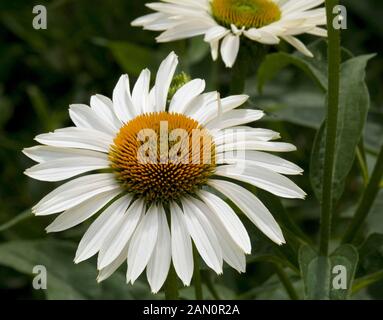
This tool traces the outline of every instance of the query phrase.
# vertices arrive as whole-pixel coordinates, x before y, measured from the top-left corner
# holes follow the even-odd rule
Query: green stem
[[[9,221],[1,225],[0,226],[0,232],[4,231],[25,220],[29,218],[33,217],[33,215],[30,209],[29,209],[18,215],[16,217]]]
[[[171,265],[167,278],[164,289],[165,291],[165,296],[166,300],[178,300],[179,298],[178,291],[177,278],[176,273],[173,266]]]
[[[355,279],[352,288],[352,293],[355,293],[360,290],[371,285],[372,284],[383,280],[383,270],[382,270],[357,279]]]
[[[326,256],[328,255],[331,230],[332,213],[333,209],[332,196],[333,174],[334,170],[336,139],[338,116],[340,77],[340,30],[333,27],[333,20],[336,16],[332,13],[334,6],[338,5],[339,0],[326,0],[327,25],[328,35],[328,103],[327,110],[326,131],[325,154],[323,180],[322,203],[320,238],[320,242],[319,251],[321,255]]]
[[[278,276],[281,282],[285,288],[291,300],[299,300],[299,297],[291,281],[284,270],[279,264],[275,264],[275,269]]]
[[[368,214],[379,191],[381,181],[383,177],[383,146],[382,146],[379,153],[377,160],[370,179],[363,193],[362,197],[355,214],[351,221],[351,222],[343,237],[343,243],[349,243],[354,241],[362,225]]]
[[[209,272],[202,272],[202,277],[206,286],[213,297],[213,298],[217,300],[221,300],[220,296],[217,291],[213,284],[211,279],[210,274]]]
[[[366,186],[368,182],[369,178],[368,168],[367,165],[365,157],[362,150],[362,146],[360,144],[356,149],[356,155],[359,166],[362,174],[364,185]]]
[[[199,258],[198,253],[193,243],[193,253],[194,267],[193,282],[195,290],[195,296],[196,300],[203,300],[203,296],[201,280],[201,275],[200,271]]]

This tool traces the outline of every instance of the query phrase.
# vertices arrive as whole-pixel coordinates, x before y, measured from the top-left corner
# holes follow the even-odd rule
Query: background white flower
[[[145,5],[156,12],[146,15],[131,22],[133,26],[143,26],[146,30],[165,31],[157,38],[157,42],[168,42],[192,37],[204,34],[204,40],[211,45],[212,59],[217,60],[220,41],[222,40],[220,50],[223,61],[227,67],[232,67],[236,60],[240,45],[240,37],[243,36],[251,40],[267,45],[276,45],[283,39],[305,55],[312,57],[312,53],[307,48],[296,36],[305,33],[323,37],[327,37],[327,31],[319,26],[326,24],[326,13],[323,7],[318,8],[325,0],[162,0],[162,2],[149,3]]]
[[[38,217],[61,213],[47,228],[47,232],[57,232],[71,228],[94,216],[98,215],[81,239],[74,262],[78,263],[98,254],[99,281],[106,279],[123,263],[127,261],[127,282],[133,283],[146,268],[147,278],[153,292],[160,290],[166,278],[172,261],[177,274],[185,285],[189,285],[193,274],[192,241],[206,264],[218,274],[222,273],[223,260],[241,273],[246,269],[245,254],[252,252],[248,234],[240,219],[224,199],[228,198],[267,236],[279,245],[285,242],[281,229],[269,211],[254,194],[235,182],[245,182],[284,198],[304,198],[305,193],[290,180],[282,175],[300,174],[302,170],[294,164],[264,151],[282,152],[296,150],[291,144],[272,141],[280,137],[277,133],[270,130],[242,126],[259,119],[264,115],[260,110],[234,110],[248,100],[246,95],[231,96],[221,100],[217,92],[203,93],[206,83],[200,79],[191,80],[178,89],[171,98],[168,93],[178,62],[177,56],[172,52],[162,63],[157,74],[154,85],[150,90],[150,70],[144,69],[131,91],[128,75],[121,76],[113,92],[113,100],[101,95],[91,96],[90,106],[78,104],[70,106],[70,116],[75,126],[40,135],[35,138],[41,145],[25,149],[24,153],[39,164],[25,171],[28,176],[42,181],[60,181],[73,178],[48,194],[32,210]],[[142,128],[158,129],[160,121],[167,121],[170,126],[190,129],[206,128],[214,141],[213,163],[208,164],[151,164],[139,163],[135,153],[140,144],[137,140],[137,131]],[[233,129],[241,130],[243,139],[233,139],[236,134]],[[103,173],[89,173],[102,168]]]

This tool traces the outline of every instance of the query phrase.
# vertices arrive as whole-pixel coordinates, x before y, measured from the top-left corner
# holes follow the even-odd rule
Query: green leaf
[[[375,234],[370,235],[366,241],[362,245],[359,249],[360,261],[359,273],[363,275],[383,270],[383,234],[373,233]]]
[[[319,40],[310,45],[309,48],[314,55],[315,58],[310,58],[305,56],[300,53],[289,54],[284,52],[280,52],[267,55],[260,67],[258,71],[258,89],[261,93],[266,82],[270,80],[282,69],[290,65],[293,65],[299,68],[303,71],[318,84],[319,87],[326,91],[327,89],[327,63],[326,59],[327,53],[327,45],[325,40]]]
[[[344,300],[349,298],[351,291],[353,283],[358,262],[358,252],[356,248],[351,245],[347,244],[339,247],[333,252],[330,258],[331,262],[332,269],[333,271],[335,266],[344,266],[347,273],[346,289],[335,289],[331,283],[330,298],[332,300]],[[337,275],[332,274],[333,280],[337,280],[333,278]]]
[[[347,299],[350,295],[353,281],[358,261],[358,251],[351,245],[346,244],[337,248],[329,257],[320,256],[310,246],[302,246],[299,253],[299,260],[302,276],[304,282],[305,288],[306,299],[337,300]],[[336,289],[333,285],[333,280],[336,281],[337,274],[333,274],[334,267],[339,265],[345,267],[347,279],[346,282],[346,289]]]
[[[318,300],[316,299],[324,300],[328,300],[330,297],[330,272],[331,262],[328,257],[318,256],[316,252],[308,245],[305,245],[300,248],[299,253],[299,261],[301,272],[302,278],[304,283],[305,293],[305,298],[311,300]]]
[[[143,285],[138,282],[133,286],[126,285],[125,277],[116,273],[102,284],[98,284],[96,280],[97,274],[96,266],[88,260],[77,265],[73,263],[73,259],[76,249],[76,245],[70,242],[54,240],[38,240],[34,241],[12,241],[0,245],[0,265],[12,268],[22,273],[34,276],[33,271],[34,266],[39,265],[45,266],[47,273],[47,289],[45,292],[48,299],[131,299],[152,297],[149,292]]]
[[[366,120],[370,102],[368,89],[365,83],[365,70],[367,63],[374,55],[363,55],[349,60],[342,64],[341,71],[339,108],[336,143],[334,176],[332,190],[333,201],[336,202],[340,197],[343,192],[344,182],[352,167],[355,156],[355,149],[361,138]],[[320,129],[317,133],[312,153],[310,169],[310,178],[312,186],[318,199],[321,200],[322,194],[322,184],[324,160],[325,136],[325,123],[323,123]]]

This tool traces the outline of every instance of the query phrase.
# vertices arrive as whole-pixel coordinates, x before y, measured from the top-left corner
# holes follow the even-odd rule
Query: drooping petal
[[[262,167],[252,166],[246,166],[245,162],[243,165],[229,165],[221,166],[216,169],[216,175],[234,179],[252,184],[257,187],[265,190],[280,197],[291,198],[297,198],[301,199],[305,198],[306,194],[305,192],[289,179],[282,175]]]
[[[251,246],[250,239],[246,230],[242,223],[231,207],[224,201],[215,195],[207,191],[201,190],[198,194],[202,201],[208,206],[211,211],[215,216],[222,224],[232,239],[244,252],[249,254],[251,251]]]
[[[190,102],[196,97],[204,91],[205,87],[205,81],[200,79],[194,79],[183,86],[175,93],[170,103],[169,112],[183,113]]]
[[[152,255],[148,263],[146,271],[148,281],[150,285],[151,289],[153,293],[157,293],[161,288],[165,281],[167,277],[170,266],[171,260],[171,238],[168,224],[165,212],[163,208],[159,205],[158,220],[158,231],[157,242]]]
[[[105,240],[100,250],[98,257],[98,269],[102,269],[114,261],[120,254],[124,248],[127,244],[136,228],[144,212],[144,202],[141,200],[136,200],[128,209],[120,221],[118,225],[111,231],[109,235]]]
[[[173,203],[170,208],[171,214],[171,239],[172,259],[175,270],[178,276],[186,286],[190,285],[191,280],[193,275],[193,261],[192,244],[190,236],[186,226],[186,224],[182,210],[177,205]]]
[[[130,242],[128,253],[128,261],[127,280],[133,283],[139,276],[143,271],[147,265],[152,254],[157,241],[158,227],[159,222],[158,221],[159,211],[157,206],[152,205],[142,219],[140,223],[134,233],[132,238]]]
[[[239,36],[235,35],[231,34],[226,35],[222,41],[221,48],[221,52],[222,58],[226,66],[226,67],[231,68],[234,64],[238,55],[239,50],[240,40]]]
[[[64,212],[57,217],[46,229],[47,232],[57,232],[69,229],[81,223],[91,217],[111,201],[115,197],[120,194],[121,190],[117,189],[116,190],[108,191],[97,195]]]
[[[120,188],[120,185],[116,182],[114,174],[110,173],[103,173],[99,174],[93,174],[77,178],[66,183],[57,188],[47,195],[37,204],[32,209],[36,215],[47,215],[63,211],[74,207],[98,194]]]
[[[228,181],[218,180],[211,180],[209,183],[212,187],[219,191],[231,200],[261,231],[273,241],[278,244],[283,244],[285,241],[281,230],[277,222],[269,211],[256,196],[244,188]]]
[[[187,228],[194,242],[199,253],[207,265],[218,274],[222,274],[222,250],[215,233],[210,223],[198,207],[194,204],[192,199],[184,199],[182,202],[185,220]]]
[[[78,263],[87,259],[91,257],[97,253],[101,248],[104,242],[115,227],[115,226],[119,224],[125,213],[132,199],[132,196],[124,196],[113,202],[94,222],[93,222],[84,235],[81,240],[79,244],[78,248],[76,252],[75,263]]]

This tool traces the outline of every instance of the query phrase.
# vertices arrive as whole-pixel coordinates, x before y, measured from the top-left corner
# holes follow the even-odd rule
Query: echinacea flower
[[[127,282],[133,283],[145,269],[148,281],[153,292],[158,292],[166,279],[171,263],[184,284],[189,286],[193,273],[192,242],[205,263],[218,274],[222,273],[223,260],[240,272],[246,271],[245,254],[252,252],[249,236],[239,217],[225,200],[229,199],[266,235],[279,245],[285,242],[280,228],[270,212],[253,193],[236,183],[240,180],[285,198],[304,198],[305,193],[283,174],[299,174],[303,171],[292,163],[263,151],[282,152],[296,150],[291,144],[272,141],[280,136],[274,131],[243,126],[264,116],[261,111],[244,109],[234,110],[248,100],[245,94],[220,99],[218,92],[203,93],[206,83],[198,78],[182,84],[178,76],[173,77],[179,60],[173,52],[161,64],[157,73],[154,86],[150,89],[150,70],[144,69],[131,91],[127,74],[121,76],[113,92],[113,100],[101,95],[92,95],[89,106],[81,104],[70,105],[69,114],[75,126],[36,136],[35,140],[41,144],[24,150],[25,154],[39,163],[26,171],[27,176],[44,181],[60,181],[71,179],[44,197],[33,209],[34,215],[43,216],[61,213],[47,228],[47,232],[57,232],[69,229],[97,215],[80,241],[74,262],[78,263],[98,254],[99,281],[106,279],[122,264],[127,261]]]
[[[210,43],[213,61],[218,58],[219,45],[222,39],[220,50],[223,61],[227,67],[232,67],[236,60],[240,45],[240,37],[243,36],[253,41],[266,45],[276,45],[283,39],[305,55],[312,57],[312,53],[307,48],[296,36],[305,33],[323,37],[327,37],[327,31],[319,26],[326,24],[326,17],[325,8],[319,7],[325,0],[162,0],[162,2],[148,3],[147,7],[157,12],[140,17],[132,22],[132,26],[143,26],[145,30],[164,31],[157,39],[158,42],[168,42],[203,35],[205,41]]]

